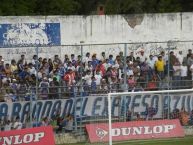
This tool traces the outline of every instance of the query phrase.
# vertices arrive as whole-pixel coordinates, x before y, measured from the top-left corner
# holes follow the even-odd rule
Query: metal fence
[[[57,74],[54,74],[53,70],[46,75],[47,80],[49,83],[53,81],[54,76],[58,76],[57,84],[43,87],[40,84],[43,79],[36,76],[32,78],[23,79],[19,78],[17,74],[11,74],[9,82],[4,83],[3,76],[0,82],[1,90],[1,101],[12,102],[30,101],[30,111],[24,119],[24,127],[41,126],[42,121],[47,122],[53,126],[57,126],[56,133],[61,133],[70,132],[77,135],[86,135],[85,128],[85,124],[92,123],[106,122],[108,120],[106,116],[99,115],[93,116],[88,115],[86,116],[77,114],[77,104],[81,105],[78,110],[83,108],[85,104],[78,99],[90,96],[101,97],[111,92],[142,91],[160,90],[183,89],[192,88],[192,80],[191,65],[193,58],[191,60],[191,54],[188,50],[193,48],[193,41],[170,41],[166,42],[150,42],[130,43],[108,44],[85,44],[66,46],[52,46],[46,47],[42,46],[15,48],[1,48],[3,58],[6,63],[10,63],[11,59],[20,59],[20,55],[25,55],[27,62],[30,62],[35,54],[38,59],[34,66],[36,72],[40,72],[44,66],[40,65],[40,58],[53,61],[56,54],[62,62],[61,64],[56,64],[54,69],[61,68],[66,67],[63,74],[58,70]],[[53,116],[43,116],[37,120],[36,116],[38,112],[33,114],[31,110],[33,106],[37,106],[39,100],[61,100],[63,99],[73,99],[73,112],[63,114],[62,115],[59,108]],[[107,65],[104,76],[102,77],[99,85],[95,85],[87,84],[85,78],[88,67],[90,61],[92,65],[96,65],[94,69],[92,67],[91,74],[92,76],[96,75],[96,68],[100,62]],[[161,55],[165,62],[163,74],[159,73],[156,67],[146,67],[145,64],[152,65],[149,63],[150,55],[155,58]],[[137,120],[140,114],[137,114],[131,111],[125,111],[123,116],[116,116],[113,118],[116,122],[117,119],[124,121]],[[70,68],[74,70],[76,77],[74,83],[69,85],[64,79],[65,73]],[[180,118],[180,110],[172,110],[169,114],[165,109],[164,111],[162,119],[168,118]],[[16,116],[10,116],[6,117],[1,117],[1,127],[3,131],[8,119],[9,121],[14,122]],[[187,70],[186,75],[182,75],[174,66],[186,66]],[[105,73],[108,72],[108,67],[113,68],[114,66],[117,72],[115,78]],[[77,63],[76,66],[72,62],[71,54],[74,54]],[[189,112],[189,121],[187,125],[192,125],[191,120],[191,112]],[[178,65],[173,62],[176,57],[180,61]],[[153,108],[147,108],[146,112],[154,112]],[[88,62],[86,54],[90,53],[90,58]],[[94,63],[93,57],[98,60],[97,64]],[[135,78],[130,82],[130,76]],[[133,70],[133,73],[130,72],[131,66]],[[71,127],[66,129],[67,124]],[[152,117],[151,117],[151,119],[157,119]],[[18,86],[14,86],[15,83]],[[43,88],[46,91],[42,91]],[[68,54],[68,59],[66,58]]]

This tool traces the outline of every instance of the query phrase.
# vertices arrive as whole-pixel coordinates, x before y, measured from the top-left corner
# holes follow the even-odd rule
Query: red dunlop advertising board
[[[178,119],[174,119],[176,120],[165,120],[145,121],[140,121],[122,122],[112,123],[112,131],[111,129],[112,136],[112,140],[114,141],[118,141],[134,139],[143,139],[162,138],[181,137],[185,136],[183,129]],[[108,141],[109,139],[109,133],[108,124],[106,123],[103,123],[99,124],[87,124],[86,127],[89,137],[91,143]]]
[[[53,130],[53,128],[49,126],[47,127],[41,127],[31,128],[27,129],[15,130],[0,132],[0,145],[55,145]]]

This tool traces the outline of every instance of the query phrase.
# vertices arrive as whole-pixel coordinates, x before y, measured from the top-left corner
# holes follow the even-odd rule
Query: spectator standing
[[[184,58],[183,53],[182,55],[182,51],[179,51],[177,55],[176,53],[176,57],[181,65],[182,65]]]
[[[72,116],[73,115],[69,115],[67,118],[67,120],[65,128],[65,132],[67,133],[71,133],[73,130],[73,126],[74,120]]]
[[[86,65],[84,66],[88,66],[88,62],[91,61],[90,54],[91,53],[87,52],[85,58],[83,58],[83,63]]]
[[[40,97],[44,100],[48,99],[49,91],[49,83],[47,77],[44,77],[42,81],[41,81],[39,85],[40,91]]]
[[[148,66],[150,67],[153,72],[154,72],[155,66],[155,62],[157,62],[153,59],[153,55],[149,55],[149,59],[147,61]]]
[[[156,73],[157,72],[160,79],[163,80],[164,78],[164,66],[165,64],[163,60],[162,61],[162,56],[159,56],[158,59],[155,64],[156,69]]]
[[[105,52],[102,52],[101,55],[101,61],[104,63],[106,61],[106,57]]]
[[[95,78],[96,80],[96,85],[99,86],[101,82],[102,77],[100,71],[98,70],[96,70]]]
[[[180,72],[182,83],[181,81],[182,86],[186,87],[187,85],[187,81],[186,83],[187,80],[188,68],[186,64],[184,63],[186,62],[183,62],[180,69],[182,71]]]
[[[134,62],[135,60],[134,53],[132,51],[129,56],[128,56],[126,60],[129,61]]]
[[[11,73],[15,76],[18,72],[17,73],[18,70],[16,62],[13,58],[11,61],[10,70],[11,68]]]
[[[186,112],[185,107],[182,107],[181,111],[180,112],[180,119],[179,117],[181,124],[181,125],[186,126],[184,125],[188,125],[189,121],[188,123],[189,119],[189,115],[187,111]]]
[[[18,130],[22,129],[22,125],[23,126],[20,120],[20,117],[18,116],[17,115],[16,120],[13,125],[13,129]]]
[[[180,62],[177,61],[177,58],[176,61],[173,67],[174,70],[173,79],[172,78],[173,83],[172,84],[174,85],[171,85],[175,88],[173,89],[179,89],[180,87],[181,82],[180,79],[181,81],[181,76],[180,75],[181,69]]]
[[[12,124],[10,120],[6,120],[4,128],[4,131],[10,131],[12,128]]]
[[[138,54],[139,59],[140,57],[140,62],[143,62],[147,60],[147,59],[144,53],[144,50],[143,49],[141,50],[140,51]]]

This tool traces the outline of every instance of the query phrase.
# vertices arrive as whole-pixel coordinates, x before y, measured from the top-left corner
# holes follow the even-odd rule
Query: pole
[[[126,63],[127,49],[127,44],[125,44],[124,47],[124,88],[125,90],[124,91],[128,90],[127,89],[127,68]]]
[[[37,45],[36,50],[37,59],[36,64],[36,94],[35,103],[36,111],[35,109],[36,114],[35,112],[36,120],[36,126],[38,126],[38,110],[37,106],[38,94],[38,77],[39,65],[38,60],[39,52],[39,48]]]
[[[32,97],[33,96],[32,89],[33,88],[29,87],[30,97],[30,125],[31,123],[30,127],[33,127],[33,123],[32,114],[33,110],[32,109],[33,102]]]
[[[111,113],[111,97],[110,99],[111,96],[109,92],[108,95],[108,113],[109,127],[109,145],[112,145],[112,126]]]
[[[123,69],[124,75],[124,92],[128,92],[127,83],[127,68],[126,63],[127,49],[127,44],[124,44],[124,71]],[[125,103],[123,104],[124,110],[124,121],[126,121],[127,112],[126,108],[126,104]],[[122,96],[121,98],[123,99],[120,99],[124,102],[125,102],[124,99],[126,96]],[[122,102],[120,105],[122,106]]]

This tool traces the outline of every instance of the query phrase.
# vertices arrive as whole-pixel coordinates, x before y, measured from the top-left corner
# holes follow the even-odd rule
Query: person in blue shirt
[[[93,71],[94,71],[96,67],[99,63],[99,61],[96,57],[96,55],[95,53],[92,57],[91,65],[93,66]]]
[[[113,59],[113,55],[109,55],[109,63],[112,65],[116,64],[115,63]]]
[[[94,76],[92,76],[91,79],[92,79],[91,84],[91,92],[96,92],[97,90],[96,80]]]

